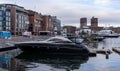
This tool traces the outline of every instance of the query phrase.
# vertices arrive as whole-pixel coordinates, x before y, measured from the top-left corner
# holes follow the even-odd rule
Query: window
[[[16,22],[16,27],[18,27],[18,22]]]
[[[51,41],[55,43],[73,43],[71,41],[67,40],[65,40],[57,38],[50,38],[52,39],[48,39],[47,41]]]
[[[20,23],[19,25],[20,29],[22,25]]]
[[[23,24],[21,24],[21,30],[23,28]]]
[[[2,27],[2,21],[0,21],[0,27]]]
[[[9,31],[10,31],[10,27],[6,27],[6,30]]]
[[[25,21],[26,26],[28,23],[29,25],[29,21]]]
[[[0,8],[3,10],[5,10],[5,7],[3,6]]]
[[[0,20],[1,22],[3,18],[1,17],[3,16],[0,16]]]
[[[9,28],[11,26],[11,22],[9,20]]]
[[[2,11],[0,11],[0,15],[2,15]]]
[[[8,27],[9,26],[9,22],[6,22],[6,26]]]
[[[18,15],[19,19],[21,19],[21,15]]]
[[[0,25],[0,31],[2,31],[2,27]]]
[[[6,16],[10,16],[10,12],[8,10],[6,13]]]
[[[18,32],[18,28],[16,27],[15,31],[16,29],[16,32]]]
[[[10,21],[10,17],[6,17],[6,21]]]
[[[20,16],[16,15],[16,24],[18,24],[18,17]]]

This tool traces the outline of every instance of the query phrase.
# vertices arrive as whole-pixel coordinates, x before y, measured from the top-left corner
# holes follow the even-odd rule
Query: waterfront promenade
[[[0,71],[9,71],[7,70],[0,68]]]
[[[31,41],[38,40],[44,40],[50,37],[51,36],[32,36],[31,38],[29,37],[17,36],[18,37],[13,37],[10,39],[6,39],[0,38],[0,49],[8,47],[10,47],[14,46],[14,43],[17,42]]]

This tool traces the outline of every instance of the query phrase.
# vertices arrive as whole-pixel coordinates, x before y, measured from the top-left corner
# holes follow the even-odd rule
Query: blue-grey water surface
[[[68,70],[75,71],[120,71],[120,55],[114,52],[113,53],[109,55],[109,59],[106,59],[105,55],[103,54],[97,54],[97,56],[95,57],[72,56],[56,55],[51,55],[35,54],[29,54],[23,53],[18,49],[9,51],[1,52],[0,53],[0,70],[3,69],[1,70],[10,71],[70,71]],[[113,47],[120,47],[120,38],[108,38],[104,39],[101,43],[100,41],[97,45],[96,43],[96,47],[100,49],[104,47],[104,48],[108,48],[111,49]]]

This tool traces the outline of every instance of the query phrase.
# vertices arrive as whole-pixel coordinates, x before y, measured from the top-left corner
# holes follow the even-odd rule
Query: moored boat
[[[97,36],[108,37],[119,37],[119,34],[118,34],[111,30],[107,28],[106,28],[102,30],[97,33],[99,35]]]
[[[52,37],[43,41],[36,41],[22,42],[16,43],[15,46],[16,47],[20,48],[22,51],[27,52],[34,52],[49,53],[55,53],[53,52],[57,53],[55,52],[59,53],[61,53],[65,52],[63,53],[76,54],[80,54],[84,55],[89,54],[89,51],[87,47],[81,44],[76,44],[74,43],[70,40],[66,38],[62,37]]]

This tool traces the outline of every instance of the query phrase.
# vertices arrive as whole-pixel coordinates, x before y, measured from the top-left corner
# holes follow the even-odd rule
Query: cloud
[[[95,0],[94,3],[97,4],[110,4],[111,2],[111,0]]]
[[[50,5],[45,4],[41,4],[39,8],[38,8],[40,13],[41,12],[44,14],[49,14],[58,16],[58,19],[59,17],[62,21],[62,24],[74,25],[77,24],[79,25],[80,19],[82,17],[86,17],[88,18],[88,22],[90,25],[90,20],[92,16],[94,16],[98,18],[100,26],[101,24],[103,25],[107,24],[116,25],[114,24],[119,25],[120,22],[119,17],[120,19],[119,13],[120,15],[120,11],[119,9],[115,9],[110,7],[106,8],[107,7],[98,7],[90,5],[83,4],[79,3],[62,3],[64,4],[59,3],[59,5],[54,4]]]
[[[58,17],[60,20],[61,18],[62,24],[71,25],[75,25],[80,24],[80,18],[83,17],[87,17],[88,19],[88,23],[90,23],[90,20],[92,16],[94,16],[98,18],[100,26],[102,23],[102,25],[106,24],[119,25],[120,23],[120,18],[119,14],[120,16],[119,4],[120,0],[29,0],[31,1],[27,0],[5,0],[3,1],[4,0],[0,1],[0,3],[11,3],[15,4],[15,3],[26,8],[27,9],[31,9],[43,14],[53,15],[54,17],[54,15]]]
[[[118,4],[120,1],[120,0],[94,0],[94,4],[97,5],[104,6],[108,6]]]

